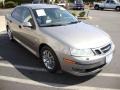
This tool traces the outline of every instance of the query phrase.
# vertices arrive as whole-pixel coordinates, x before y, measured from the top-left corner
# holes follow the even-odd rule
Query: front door
[[[21,34],[20,32],[21,36],[20,34],[22,42],[30,49],[33,51],[36,51],[36,41],[37,43],[36,39],[37,41],[36,36],[36,27],[31,13],[29,9],[30,8],[26,8],[25,6],[23,13],[22,18],[23,19],[22,24],[26,22],[30,22],[32,26],[33,27],[27,27],[23,25],[21,25]]]
[[[107,0],[105,6],[106,8],[113,9],[116,7],[116,2],[115,4],[114,0]]]

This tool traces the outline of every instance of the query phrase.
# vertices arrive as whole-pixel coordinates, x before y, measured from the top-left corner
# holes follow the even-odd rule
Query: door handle
[[[21,24],[20,26],[19,24],[19,28],[22,28]]]

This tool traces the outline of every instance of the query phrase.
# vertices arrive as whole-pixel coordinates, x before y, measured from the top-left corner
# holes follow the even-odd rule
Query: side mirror
[[[30,22],[29,22],[23,22],[23,27],[30,27],[31,29],[32,25]]]

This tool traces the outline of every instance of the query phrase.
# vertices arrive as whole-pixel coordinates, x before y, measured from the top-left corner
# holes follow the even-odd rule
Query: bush
[[[55,3],[59,3],[59,0],[55,0]]]
[[[17,4],[21,4],[22,0],[5,0],[5,3],[13,1],[11,2],[13,2]]]
[[[3,6],[1,2],[0,3],[0,8],[4,7]]]
[[[79,13],[79,17],[84,17],[86,13],[87,12],[83,11]]]
[[[76,16],[76,14],[72,12],[72,15],[75,16]]]
[[[73,3],[75,1],[73,0],[66,0],[70,3]]]
[[[16,5],[18,4],[13,1],[7,1],[9,2],[5,2],[5,8],[12,8],[16,6],[18,6]]]
[[[12,1],[18,4],[19,5],[25,3],[32,3],[33,0],[10,0],[11,1]],[[9,0],[5,0],[5,2],[8,2]]]

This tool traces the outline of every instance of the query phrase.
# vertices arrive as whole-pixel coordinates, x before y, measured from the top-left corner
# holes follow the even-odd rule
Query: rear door
[[[112,0],[106,0],[105,5],[104,4],[105,8],[110,8],[111,6],[110,5],[110,1]]]
[[[117,8],[116,7],[116,2],[113,0],[111,0],[110,3],[111,9]]]
[[[9,21],[10,23],[10,29],[11,29],[13,34],[16,39],[20,39],[20,35],[19,34],[20,30],[21,26],[20,28],[22,21],[22,17],[21,19],[22,11],[23,11],[22,7],[19,7],[15,8],[11,14],[11,17]]]

